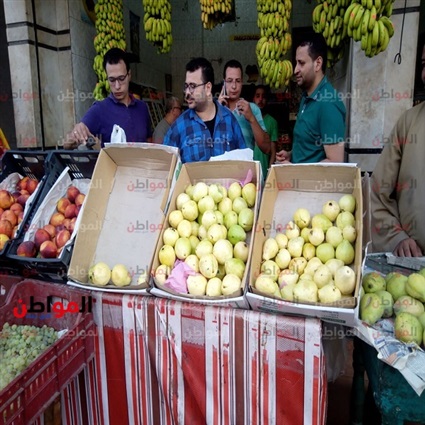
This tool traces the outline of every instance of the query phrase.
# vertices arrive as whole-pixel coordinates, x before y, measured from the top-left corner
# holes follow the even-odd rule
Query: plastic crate
[[[94,342],[95,328],[92,313],[68,313],[60,318],[44,313],[32,313],[30,317],[16,318],[13,312],[14,307],[18,306],[18,300],[22,300],[23,305],[30,305],[30,296],[34,297],[35,302],[46,303],[47,297],[52,296],[54,301],[65,300],[81,305],[82,297],[89,296],[90,292],[76,289],[58,284],[26,279],[9,286],[12,280],[8,279],[9,290],[4,303],[0,307],[0,324],[7,322],[11,324],[41,326],[46,325],[54,328],[59,331],[67,329],[66,333],[47,349],[30,365],[5,388],[0,393],[0,425],[9,425],[28,424],[40,415],[70,381],[85,367],[87,363],[94,355]]]
[[[1,160],[0,182],[4,181],[8,176],[14,173],[18,173],[23,177],[28,177],[32,179],[37,179],[39,182],[39,186],[31,203],[36,204],[42,191],[41,189],[45,175],[45,161],[47,157],[47,152],[43,151],[6,151]],[[0,259],[4,256],[11,242],[10,240],[1,251],[0,249]],[[18,232],[17,237],[23,232],[23,225],[21,225]],[[1,265],[7,268],[8,264],[5,263],[3,258]]]
[[[38,258],[22,257],[17,255],[17,249],[19,245],[24,239],[25,233],[31,225],[32,220],[38,208],[67,166],[69,168],[68,174],[72,180],[77,179],[91,179],[98,156],[99,151],[65,151],[62,150],[50,152],[46,159],[46,178],[44,183],[37,203],[31,207],[29,213],[24,222],[23,231],[10,245],[6,253],[6,257],[13,262],[14,266],[19,272],[27,277],[56,282],[66,282],[68,268],[72,253],[73,244],[71,244],[61,253],[60,257],[48,259]],[[64,186],[64,193],[66,189]]]

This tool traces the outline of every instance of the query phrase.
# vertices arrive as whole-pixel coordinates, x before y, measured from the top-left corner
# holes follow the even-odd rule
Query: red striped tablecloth
[[[146,296],[120,295],[96,292],[94,314],[97,327],[96,368],[100,397],[98,407],[104,424],[116,425],[199,424],[217,425],[252,424],[314,425],[325,423],[327,399],[325,366],[321,340],[321,325],[318,319],[282,316],[245,310],[183,303]]]

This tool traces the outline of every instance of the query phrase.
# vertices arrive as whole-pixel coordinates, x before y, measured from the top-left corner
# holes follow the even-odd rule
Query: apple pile
[[[406,343],[415,343],[420,346],[425,344],[425,337],[424,333],[425,327],[425,267],[419,271],[411,273],[407,276],[396,272],[392,272],[384,276],[377,272],[371,272],[364,275],[362,279],[362,286],[365,292],[360,301],[360,308],[359,312],[361,320],[372,326],[379,320],[383,318],[394,318],[394,336],[399,340]]]
[[[154,273],[154,281],[158,286],[162,287],[175,266],[176,260],[183,261],[195,272],[188,276],[181,292],[199,296],[207,295],[213,297],[233,294],[241,290],[243,277],[250,248],[246,242],[248,235],[254,224],[254,212],[252,208],[255,204],[257,189],[255,183],[248,183],[242,186],[239,182],[234,182],[226,189],[223,185],[214,183],[209,185],[204,182],[199,182],[194,185],[189,185],[184,192],[180,193],[176,199],[176,209],[170,212],[168,218],[168,226],[163,233],[163,245],[159,252],[159,265]]]
[[[79,189],[74,185],[70,185],[67,189],[65,196],[59,199],[56,204],[56,211],[50,216],[49,223],[39,228],[35,232],[33,240],[28,240],[20,243],[17,249],[17,255],[25,257],[58,258],[64,246],[71,237],[77,217],[85,198],[85,194],[81,193]]]
[[[38,185],[38,180],[29,178],[27,176],[20,179],[17,184],[14,193],[4,189],[0,191],[0,249],[2,251],[8,241],[16,236],[19,223],[21,223],[23,219],[24,211],[27,200],[36,189]]]
[[[345,296],[351,296],[355,289],[356,276],[352,266],[355,255],[354,243],[356,239],[355,217],[356,199],[352,194],[345,194],[337,201],[333,200],[327,201],[322,208],[322,213],[312,216],[306,208],[298,208],[293,215],[293,220],[287,224],[285,233],[278,233],[273,237],[269,237],[264,243],[262,253],[262,261],[259,274],[254,283],[255,288],[266,295],[293,302],[330,303],[338,301]]]
[[[116,286],[121,287],[131,285],[132,277],[126,266],[122,264],[116,264],[112,269],[104,262],[98,262],[90,267],[88,274],[88,281],[92,284],[98,286],[104,286],[110,283]]]

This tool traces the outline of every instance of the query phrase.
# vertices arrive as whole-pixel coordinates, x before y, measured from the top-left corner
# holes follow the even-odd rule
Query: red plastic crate
[[[80,305],[83,296],[88,297],[91,292],[73,288],[58,284],[26,279],[16,282],[16,277],[0,277],[0,283],[6,290],[5,301],[2,305],[0,299],[0,327],[7,321],[11,324],[40,326],[47,325],[59,331],[67,328],[67,332],[45,351],[5,388],[0,393],[0,425],[12,425],[27,424],[39,416],[61,391],[87,364],[87,359],[92,358],[94,354],[94,336],[96,330],[91,313],[66,313],[60,318],[55,317],[53,313],[32,313],[28,317],[16,318],[12,310],[19,305],[18,300],[22,300],[22,304],[30,306],[30,297],[33,296],[35,302],[40,302],[45,304],[48,296],[54,297],[54,302],[61,301],[75,302]]]

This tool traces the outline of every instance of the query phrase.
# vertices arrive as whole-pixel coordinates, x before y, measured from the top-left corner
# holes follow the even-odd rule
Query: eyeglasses
[[[197,84],[194,83],[192,83],[186,84],[185,82],[183,90],[185,93],[188,89],[191,94],[192,94],[197,87],[202,86],[207,84],[207,82],[203,83]]]
[[[110,84],[115,84],[117,80],[119,83],[123,83],[128,75],[128,71],[127,74],[116,77],[109,77],[107,78]]]

